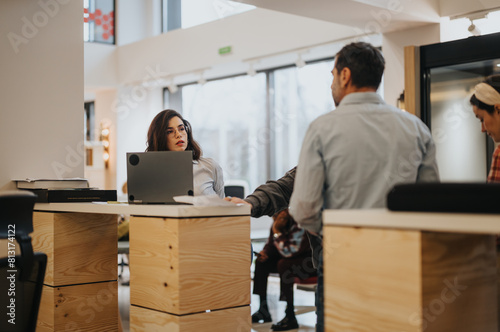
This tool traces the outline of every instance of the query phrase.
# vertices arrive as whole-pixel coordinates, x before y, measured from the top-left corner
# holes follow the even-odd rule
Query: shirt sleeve
[[[440,182],[436,156],[436,148],[429,131],[427,129],[427,140],[424,148],[423,155],[423,159],[420,166],[419,166],[417,178],[417,182]]]
[[[213,160],[214,166],[214,190],[216,193],[220,198],[224,198],[225,197],[224,188],[223,171],[219,164],[214,161]]]
[[[324,202],[323,191],[325,179],[325,168],[322,156],[320,139],[314,127],[310,126],[305,136],[301,151],[297,168],[297,174],[295,180],[295,184],[290,203],[290,213],[300,226],[308,231],[320,233],[322,226],[321,213]]]
[[[265,215],[272,216],[277,212],[289,206],[290,198],[292,194],[295,179],[296,167],[290,170],[281,178],[275,181],[271,180],[260,186],[251,194],[244,199],[249,203],[252,204],[251,216],[257,218]]]
[[[500,182],[500,144],[495,150],[492,159],[492,163],[490,169],[490,171],[488,177],[488,182]]]

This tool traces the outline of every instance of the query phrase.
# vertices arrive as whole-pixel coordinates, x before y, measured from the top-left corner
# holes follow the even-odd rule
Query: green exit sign
[[[231,46],[227,46],[225,47],[219,48],[219,55],[221,55],[230,54],[232,50]]]

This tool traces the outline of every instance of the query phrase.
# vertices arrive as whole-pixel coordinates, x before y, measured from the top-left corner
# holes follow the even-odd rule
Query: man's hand
[[[224,200],[231,202],[235,204],[239,204],[241,203],[249,205],[252,209],[252,204],[249,203],[240,198],[236,197],[235,197],[227,196],[229,197],[225,197]]]
[[[257,259],[256,259],[257,261],[262,263],[265,262],[268,258],[268,257],[264,250],[263,250],[258,254],[257,255]]]

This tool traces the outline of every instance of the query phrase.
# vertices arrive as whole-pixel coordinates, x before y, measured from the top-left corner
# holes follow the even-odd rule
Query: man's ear
[[[344,67],[341,71],[340,75],[340,79],[341,87],[343,87],[343,88],[348,86],[351,80],[351,72],[349,68],[348,67]]]

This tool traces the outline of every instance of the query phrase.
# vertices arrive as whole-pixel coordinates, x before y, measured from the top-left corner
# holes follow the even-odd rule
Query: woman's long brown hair
[[[167,140],[167,130],[170,120],[174,117],[179,117],[184,124],[188,138],[188,144],[186,150],[190,150],[193,151],[193,160],[199,160],[202,154],[202,151],[200,146],[194,139],[192,135],[192,129],[190,123],[186,120],[177,112],[174,110],[168,109],[162,111],[155,116],[150,125],[147,136],[147,146],[146,151],[168,151]]]

